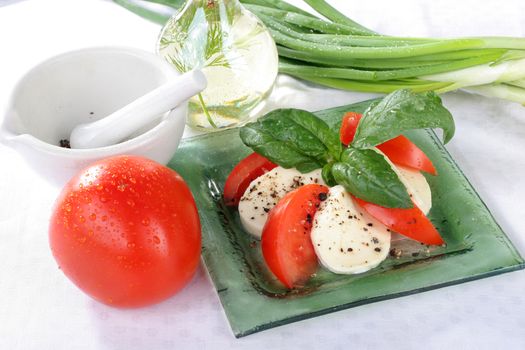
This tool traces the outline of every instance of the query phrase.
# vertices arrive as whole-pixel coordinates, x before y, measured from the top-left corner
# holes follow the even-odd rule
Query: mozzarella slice
[[[405,186],[409,194],[415,203],[426,215],[430,210],[432,203],[431,191],[429,185],[424,176],[420,171],[398,165],[394,165],[378,148],[374,148],[375,151],[383,155],[392,168],[397,174],[400,180]]]
[[[385,226],[370,216],[360,208],[341,185],[330,188],[327,200],[323,201],[314,217],[314,221],[311,233],[312,242],[317,255],[322,265],[329,270],[335,273],[346,274],[355,274],[365,272],[379,265],[388,255],[390,247],[390,233]]]
[[[422,211],[427,215],[432,205],[432,200],[430,187],[426,179],[423,174],[419,171],[396,165],[395,170],[398,175],[400,180],[405,186],[408,192],[412,199],[418,207]]]
[[[268,213],[278,202],[285,194],[302,185],[315,183],[324,184],[321,174],[321,169],[315,170],[309,173],[301,174],[297,169],[285,169],[281,167],[277,167],[252,181],[243,195],[240,200],[238,208],[242,225],[247,232],[258,238],[261,237],[263,228],[267,219]]]

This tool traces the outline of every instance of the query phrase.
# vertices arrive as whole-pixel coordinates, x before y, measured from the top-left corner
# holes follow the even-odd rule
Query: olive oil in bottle
[[[188,0],[181,11],[173,16],[162,29],[157,48],[158,52],[179,71],[184,72],[193,69],[202,69],[208,80],[208,86],[203,92],[190,100],[189,107],[188,126],[205,131],[214,131],[239,125],[253,118],[262,107],[262,102],[271,90],[278,71],[278,56],[275,44],[268,30],[258,18],[242,7],[238,0]]]

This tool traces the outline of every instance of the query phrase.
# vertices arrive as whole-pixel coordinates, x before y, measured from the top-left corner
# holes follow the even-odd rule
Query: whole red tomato
[[[192,194],[182,178],[174,171],[153,161],[138,156],[119,156],[98,161],[70,180],[57,199],[50,223],[49,234],[51,250],[62,271],[84,292],[103,303],[120,307],[137,307],[156,303],[171,296],[187,284],[194,274],[199,263],[201,240],[200,224],[197,210]]]

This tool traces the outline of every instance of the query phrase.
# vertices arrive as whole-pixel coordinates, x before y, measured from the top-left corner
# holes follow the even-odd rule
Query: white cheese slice
[[[412,199],[418,207],[422,211],[426,214],[430,211],[432,204],[432,200],[430,187],[426,179],[423,174],[419,171],[397,165],[394,168],[394,169],[398,175],[400,180],[406,186],[408,192]]]
[[[355,274],[365,272],[377,266],[388,256],[390,247],[390,233],[385,226],[370,216],[361,208],[357,204],[341,185],[330,188],[328,197],[320,206],[315,215],[311,235],[312,242],[317,255],[322,265],[332,272],[342,274]]]
[[[321,169],[315,170],[309,173],[301,174],[297,169],[285,169],[281,167],[277,167],[252,181],[243,195],[240,200],[238,208],[242,225],[247,232],[256,237],[260,238],[270,210],[274,207],[283,196],[294,189],[306,184],[324,184],[321,174]]]

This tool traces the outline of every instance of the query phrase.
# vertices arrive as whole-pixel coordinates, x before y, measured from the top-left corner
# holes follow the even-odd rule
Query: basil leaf
[[[273,136],[250,124],[248,124],[240,129],[240,136],[242,140],[247,146],[252,148],[256,152],[264,156],[273,162],[287,169],[295,167],[301,172],[306,173],[322,167],[322,164],[315,159],[297,151],[286,143],[274,140]]]
[[[297,109],[283,109],[269,113],[271,119],[272,113],[276,112],[276,115],[280,118],[286,118],[299,125],[313,134],[323,143],[330,153],[332,158],[339,159],[342,149],[342,144],[340,140],[338,132],[331,130],[328,124],[311,112]]]
[[[440,97],[433,92],[429,92],[417,94],[405,89],[406,90],[397,90],[386,96],[380,101],[371,105],[365,112],[359,124],[353,141],[351,145],[356,148],[364,149],[373,147],[398,136],[408,130],[426,128],[443,128],[443,133],[444,143],[447,143],[452,137],[455,131],[455,127],[453,118],[449,111],[442,105]]]
[[[329,186],[330,187],[337,185],[337,183],[334,178],[332,172],[333,163],[327,163],[322,169],[321,175],[325,184]]]
[[[306,155],[322,160],[326,158],[327,148],[315,134],[297,124],[296,122],[286,117],[287,113],[282,110],[276,110],[267,114],[256,122],[252,127],[271,134],[274,139],[287,143],[292,148]]]
[[[365,149],[363,150],[350,147],[343,152],[341,162],[334,164],[332,168],[332,173],[337,183],[341,185],[349,192],[359,198],[378,205],[389,208],[411,208],[413,205],[407,190],[383,155],[371,149]]]
[[[330,129],[326,123],[310,112],[296,109],[280,109],[269,113],[255,122],[246,125],[240,129],[240,136],[243,142],[253,150],[285,168],[295,167],[302,172],[308,172],[322,167],[327,163],[339,158],[342,150],[342,146],[336,133]]]

